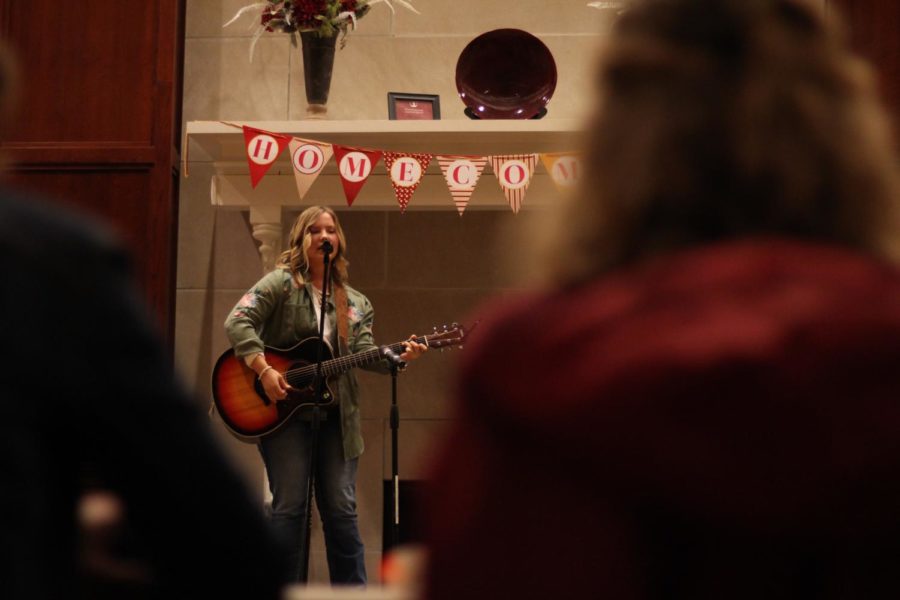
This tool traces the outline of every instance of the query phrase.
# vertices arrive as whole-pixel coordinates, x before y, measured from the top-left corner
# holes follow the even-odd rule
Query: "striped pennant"
[[[437,158],[454,202],[460,216],[462,216],[487,162],[487,157],[442,155]]]
[[[512,155],[505,155],[491,156],[490,159],[493,170],[513,212],[517,214],[521,208],[524,197],[532,178],[539,156],[538,154],[516,154]]]

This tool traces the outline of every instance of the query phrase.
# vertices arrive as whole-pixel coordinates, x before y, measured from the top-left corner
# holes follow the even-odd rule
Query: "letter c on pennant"
[[[447,170],[447,177],[448,183],[451,189],[470,189],[473,185],[474,174],[476,170],[474,163],[468,160],[457,160],[450,164]]]

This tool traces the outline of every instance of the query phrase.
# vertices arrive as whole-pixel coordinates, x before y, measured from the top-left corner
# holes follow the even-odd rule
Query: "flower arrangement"
[[[341,47],[344,47],[346,34],[357,27],[357,21],[367,14],[374,5],[384,3],[394,12],[393,1],[418,14],[418,12],[408,0],[271,0],[264,2],[258,2],[241,8],[235,16],[223,26],[226,27],[246,13],[259,12],[250,52],[252,61],[253,47],[261,35],[266,32],[281,32],[290,34],[292,45],[297,45],[296,32],[315,32],[317,37],[327,38],[341,34]]]

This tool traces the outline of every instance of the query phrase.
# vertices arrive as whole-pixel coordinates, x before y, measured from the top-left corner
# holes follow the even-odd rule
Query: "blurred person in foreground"
[[[490,308],[467,348],[459,382],[459,419],[433,473],[427,598],[895,598],[900,596],[900,298],[897,158],[869,70],[849,53],[837,25],[801,0],[644,0],[627,8],[612,32],[599,72],[600,101],[590,127],[583,193],[554,211],[547,256],[548,290]]]
[[[176,379],[134,288],[126,255],[105,231],[66,210],[36,197],[0,188],[0,313],[3,317],[2,376],[0,380],[0,481],[0,596],[6,600],[72,598],[277,598],[283,577],[277,549],[272,546],[264,520],[212,438],[205,416],[188,398]],[[0,47],[0,112],[8,113],[14,76],[8,52]]]

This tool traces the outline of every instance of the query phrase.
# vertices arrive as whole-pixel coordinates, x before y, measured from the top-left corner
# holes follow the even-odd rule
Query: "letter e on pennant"
[[[405,187],[414,187],[419,183],[423,174],[421,164],[415,159],[408,157],[401,157],[395,160],[391,168],[391,178],[393,183],[398,186]]]

